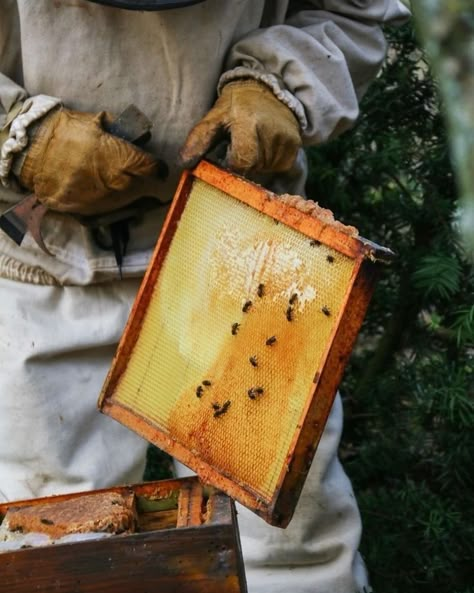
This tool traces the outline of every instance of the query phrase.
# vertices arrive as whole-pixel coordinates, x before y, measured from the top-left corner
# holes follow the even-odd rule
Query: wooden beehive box
[[[213,484],[275,525],[285,527],[290,520],[327,419],[344,368],[368,306],[379,261],[389,259],[393,252],[359,237],[356,230],[336,222],[330,213],[290,196],[279,198],[261,187],[206,162],[201,162],[193,172],[184,173],[98,403],[102,410],[193,469],[205,483]]]
[[[137,533],[116,535],[101,539],[30,547],[4,552],[0,540],[0,593],[7,593],[110,593],[169,593],[178,591],[182,593],[246,593],[246,586],[233,501],[224,494],[201,486],[196,477],[178,480],[169,480],[84,493],[71,494],[4,504],[0,504],[0,524],[9,508],[39,507],[45,503],[75,500],[79,502],[91,494],[107,492],[134,495],[137,512]]]

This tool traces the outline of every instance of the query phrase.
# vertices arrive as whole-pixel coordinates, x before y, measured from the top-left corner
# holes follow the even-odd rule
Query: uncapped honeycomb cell
[[[114,399],[145,418],[223,474],[252,489],[264,500],[271,500],[306,406],[316,372],[321,368],[352,278],[354,264],[353,260],[244,204],[200,180],[196,180],[157,282],[129,363],[114,394]]]

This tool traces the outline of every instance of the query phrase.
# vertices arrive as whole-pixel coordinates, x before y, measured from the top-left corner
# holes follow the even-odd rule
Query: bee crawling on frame
[[[293,293],[290,298],[289,300],[289,304],[292,305],[293,305],[297,302],[298,298],[298,294],[297,293]]]
[[[257,367],[258,365],[257,357],[256,356],[253,356],[249,357],[249,359],[250,364],[254,367]]]
[[[203,385],[207,387],[211,386],[212,385],[211,381],[207,380],[203,380],[202,382],[202,386]]]
[[[195,392],[197,397],[200,398],[202,397],[204,390],[203,386],[201,385],[200,385],[196,388],[196,392]]]
[[[327,255],[326,259],[329,263],[333,263],[335,260],[335,258],[331,255]]]
[[[330,310],[327,306],[323,306],[321,310],[325,316],[326,315],[328,318],[331,314]]]
[[[276,336],[272,336],[268,338],[265,343],[266,343],[267,346],[270,346],[274,344],[277,340]]]
[[[211,406],[215,411],[220,410],[221,407],[219,403],[214,402],[214,403],[211,404]]]
[[[321,245],[320,241],[319,241],[315,239],[311,239],[309,243],[312,247],[316,246],[320,246]]]
[[[252,306],[252,302],[251,300],[247,300],[244,304],[242,308],[242,312],[247,313],[251,307]]]
[[[262,387],[253,387],[248,390],[248,395],[250,399],[254,400],[259,396],[263,394],[264,390]]]
[[[236,335],[240,327],[240,324],[236,322],[232,324],[232,329],[231,331],[232,335]]]
[[[292,306],[291,305],[287,308],[286,313],[286,319],[291,322],[292,320],[293,322],[293,313],[294,311]]]
[[[261,298],[264,296],[265,292],[265,287],[263,283],[260,283],[258,286],[257,291],[257,295]]]
[[[219,417],[225,414],[228,410],[231,404],[231,402],[232,401],[228,400],[219,408],[217,409],[213,408],[215,409],[214,413],[214,417]]]

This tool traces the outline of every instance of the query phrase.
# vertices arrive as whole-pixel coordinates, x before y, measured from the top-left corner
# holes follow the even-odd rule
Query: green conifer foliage
[[[336,217],[359,228],[362,235],[396,251],[396,261],[384,271],[341,388],[345,404],[346,417],[341,456],[354,485],[363,518],[364,529],[362,548],[375,593],[472,593],[474,589],[473,569],[474,549],[474,307],[473,272],[459,242],[457,197],[436,85],[411,25],[386,31],[391,47],[382,74],[373,84],[361,105],[361,117],[353,130],[331,143],[308,151],[311,173],[307,189],[308,196],[334,211]]]

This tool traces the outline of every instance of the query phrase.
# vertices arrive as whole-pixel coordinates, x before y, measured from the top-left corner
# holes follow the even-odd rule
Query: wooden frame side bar
[[[196,480],[181,489],[179,494],[178,507],[177,528],[197,526],[203,523],[203,488],[201,483]]]

